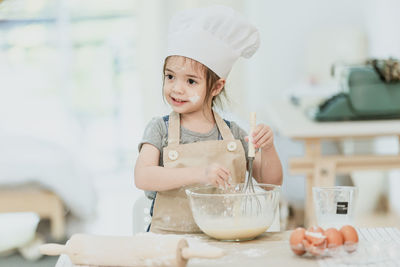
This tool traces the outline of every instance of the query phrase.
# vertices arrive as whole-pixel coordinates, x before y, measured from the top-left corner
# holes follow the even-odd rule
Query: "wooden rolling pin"
[[[224,250],[210,246],[203,246],[190,248],[186,239],[179,236],[148,233],[127,237],[105,236],[82,234],[75,234],[69,239],[65,245],[55,244],[45,244],[40,247],[41,254],[56,256],[54,255],[67,254],[73,264],[82,265],[109,266],[133,267],[134,266],[172,266],[183,267],[187,265],[187,261],[191,258],[218,258],[224,256]]]

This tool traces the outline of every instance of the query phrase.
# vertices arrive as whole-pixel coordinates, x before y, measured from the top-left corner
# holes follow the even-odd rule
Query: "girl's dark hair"
[[[201,63],[195,60],[185,57],[183,57],[185,62],[186,60],[190,60],[192,65],[193,66],[198,70],[202,71],[206,80],[206,96],[204,101],[207,102],[211,96],[211,93],[216,83],[220,78],[217,74]],[[211,107],[218,106],[222,109],[223,104],[220,96],[222,95],[226,98],[225,86],[224,86],[220,93],[212,98]],[[164,76],[167,63],[170,58],[174,57],[176,56],[169,56],[165,59],[163,67],[163,87],[164,85]]]

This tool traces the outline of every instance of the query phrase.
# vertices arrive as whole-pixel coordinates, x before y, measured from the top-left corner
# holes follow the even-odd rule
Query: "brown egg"
[[[340,231],[343,236],[345,248],[348,252],[352,252],[356,250],[358,241],[358,236],[357,232],[354,227],[353,227],[350,225],[344,225],[340,230]]]
[[[335,248],[343,245],[344,240],[342,235],[341,232],[334,228],[330,228],[326,230],[325,231],[324,233],[327,239],[327,247],[330,248]]]
[[[324,243],[326,239],[326,236],[324,235],[324,231],[321,227],[315,226],[311,226],[313,227],[309,227],[305,233],[305,236],[306,238],[312,245],[317,246],[318,246]]]
[[[305,236],[305,229],[301,227],[297,227],[292,233],[290,237],[290,246],[293,252],[297,255],[303,255],[305,252],[304,246],[302,242],[304,240]]]

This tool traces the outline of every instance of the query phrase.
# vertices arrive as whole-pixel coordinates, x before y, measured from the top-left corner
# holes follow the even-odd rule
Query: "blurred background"
[[[270,125],[275,131],[275,144],[284,166],[284,180],[282,192],[281,228],[290,229],[303,223],[305,177],[288,173],[288,159],[304,154],[304,144],[289,138],[276,128],[267,107],[277,101],[293,99],[314,104],[342,90],[336,78],[331,76],[330,69],[333,63],[356,64],[372,57],[400,57],[400,34],[398,30],[400,3],[395,0],[324,0],[282,1],[260,0],[192,0],[118,0],[112,1],[74,0],[4,0],[0,2],[0,197],[2,211],[17,209],[25,203],[31,203],[34,209],[42,203],[56,203],[46,211],[37,211],[43,215],[38,228],[45,240],[63,240],[71,234],[78,232],[120,235],[132,235],[135,215],[133,211],[135,202],[143,196],[143,192],[135,188],[133,181],[133,170],[138,152],[137,147],[147,122],[153,117],[169,113],[171,109],[163,102],[161,91],[163,54],[165,50],[168,21],[175,12],[186,8],[220,4],[230,6],[249,18],[259,29],[261,36],[260,50],[250,60],[239,60],[228,78],[226,89],[228,97],[222,112],[226,118],[236,120],[244,129],[248,129],[247,119],[249,111],[256,110],[259,121]],[[400,200],[396,194],[400,188],[399,173],[395,171],[354,173],[337,177],[338,184],[354,184],[358,174],[364,177],[358,184],[364,188],[359,213],[365,215],[385,212],[381,223],[399,225],[397,218]],[[323,146],[323,153],[342,153],[350,150],[378,153],[399,153],[398,137],[389,136],[359,141],[329,142]],[[11,260],[18,266],[35,266],[25,260],[18,261],[19,253],[0,258],[0,266],[12,266]],[[60,214],[57,204],[62,206]],[[45,266],[43,262],[36,266]]]

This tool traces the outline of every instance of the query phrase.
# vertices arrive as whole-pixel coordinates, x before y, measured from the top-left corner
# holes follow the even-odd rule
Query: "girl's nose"
[[[173,92],[182,94],[183,92],[184,94],[184,87],[182,83],[178,81],[173,85],[172,91],[173,89]]]

